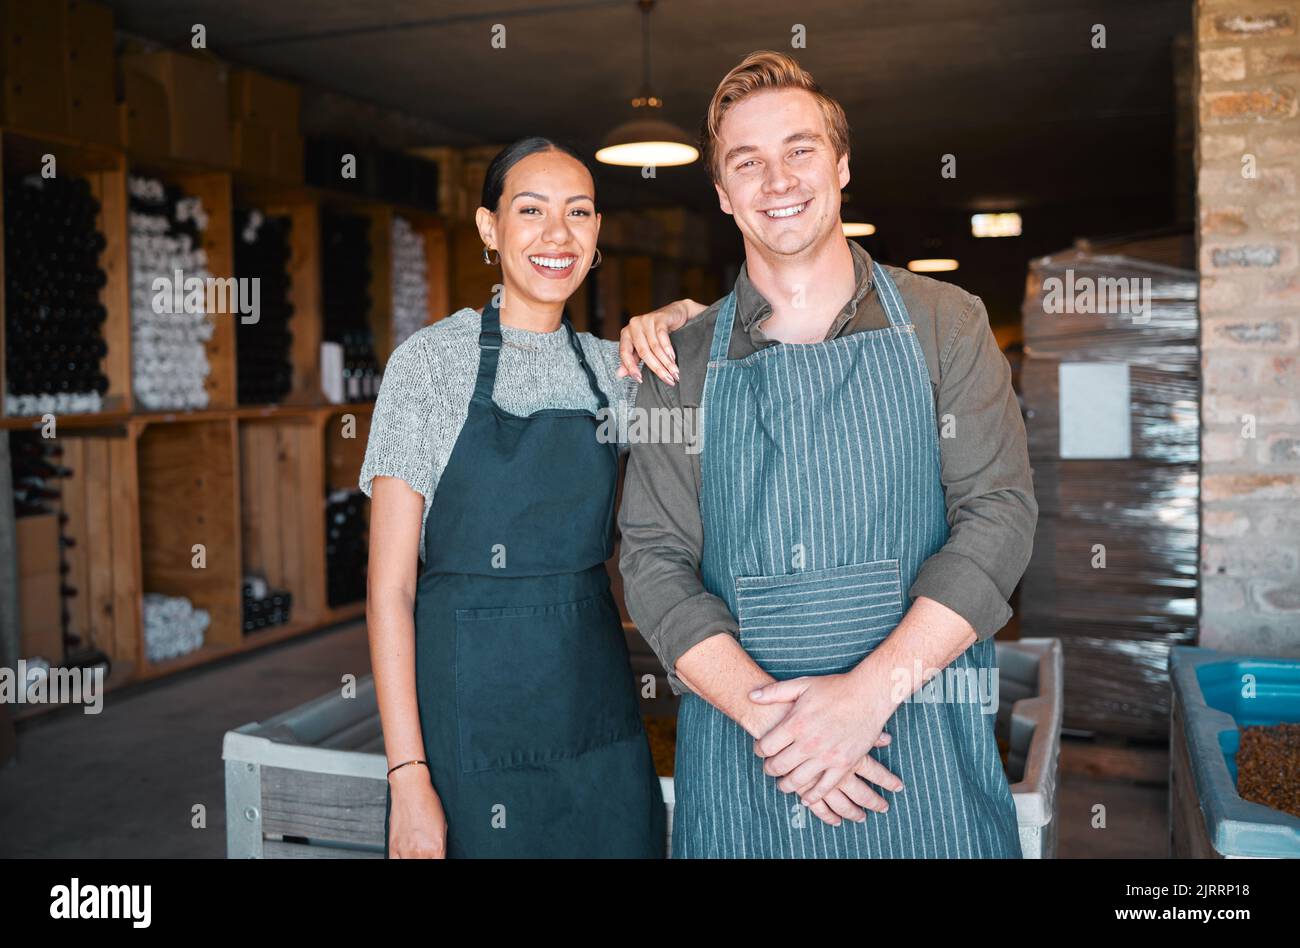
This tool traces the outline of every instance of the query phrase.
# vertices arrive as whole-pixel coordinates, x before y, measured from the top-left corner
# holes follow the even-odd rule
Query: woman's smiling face
[[[480,208],[477,221],[484,245],[498,249],[507,294],[514,292],[537,304],[564,303],[577,289],[588,272],[596,251],[601,216],[595,210],[594,181],[582,163],[560,150],[549,150],[528,155],[509,168],[496,212]]]

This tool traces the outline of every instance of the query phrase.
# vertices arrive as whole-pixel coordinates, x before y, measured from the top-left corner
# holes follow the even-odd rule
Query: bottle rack
[[[435,214],[308,187],[259,180],[236,172],[170,161],[141,160],[124,150],[41,133],[0,129],[0,170],[6,176],[38,172],[51,154],[58,173],[84,176],[100,205],[97,225],[106,240],[98,262],[107,277],[99,297],[107,313],[102,329],[107,348],[100,365],[109,382],[100,412],[58,415],[57,432],[73,474],[63,479],[61,507],[79,544],[66,552],[68,583],[79,591],[67,604],[77,635],[112,658],[108,688],[155,678],[365,615],[364,600],[330,608],[326,595],[325,500],[332,490],[356,488],[373,401],[328,404],[321,392],[322,284],[320,215],[340,211],[367,217],[371,247],[369,324],[380,366],[391,353],[391,228],[396,213],[420,230],[426,247],[429,323],[450,312],[447,227]],[[210,314],[215,329],[207,344],[209,406],[192,410],[146,410],[133,394],[128,175],[149,174],[201,198],[209,221],[202,238],[212,276],[234,277],[234,211],[248,206],[291,220],[288,263],[292,385],[280,403],[239,405],[237,398],[237,314]],[[144,643],[144,594],[183,595],[211,617],[201,648],[172,659],[150,660]],[[244,574],[256,573],[292,596],[290,621],[245,634],[242,619]],[[0,414],[0,430],[39,429],[44,419]],[[19,716],[43,713],[52,706],[26,705]],[[4,305],[3,256],[0,252],[0,313]],[[5,393],[4,360],[0,358],[0,398]],[[4,351],[4,320],[0,318],[0,354]]]

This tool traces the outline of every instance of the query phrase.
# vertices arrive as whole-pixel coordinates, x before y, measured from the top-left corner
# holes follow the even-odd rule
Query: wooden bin
[[[60,462],[72,470],[72,476],[61,480],[62,508],[69,518],[63,532],[76,542],[63,553],[69,568],[67,580],[79,593],[68,601],[71,628],[83,639],[82,647],[92,645],[108,654],[112,663],[112,680],[121,681],[138,667],[143,654],[140,646],[141,606],[140,557],[135,443],[125,427],[110,431],[68,429],[57,439],[65,452]]]
[[[315,499],[323,491],[323,468],[320,439],[313,419],[306,415],[287,417],[244,418],[239,421],[240,523],[243,572],[263,575],[271,587],[287,589],[292,595],[290,623],[250,633],[256,637],[284,635],[322,620],[325,601],[325,576],[316,566],[316,553],[324,545],[324,521]]]
[[[341,406],[320,413],[318,417],[319,435],[324,465],[324,488],[317,511],[323,529],[327,496],[339,490],[352,491],[358,490],[358,482],[368,440],[372,405],[367,403]],[[325,614],[331,622],[363,616],[365,612],[365,600],[332,607],[325,606]],[[322,583],[327,575],[327,563],[324,533],[315,556]],[[369,503],[364,505],[368,524]]]
[[[41,172],[51,168],[56,175],[84,177],[89,183],[92,192],[101,205],[97,227],[107,243],[98,260],[108,279],[100,294],[100,300],[108,313],[101,331],[108,349],[99,366],[108,379],[109,386],[103,397],[102,413],[120,412],[129,409],[131,364],[130,345],[130,277],[127,258],[127,207],[125,158],[119,150],[104,146],[90,145],[52,136],[39,137],[6,130],[0,133],[0,167],[5,178]],[[0,311],[4,305],[4,230],[0,227]],[[0,400],[6,396],[7,388],[4,377],[4,359],[0,357]],[[4,352],[4,319],[0,318],[0,355]],[[0,191],[0,214],[3,210],[3,195]]]
[[[290,257],[288,262],[289,294],[293,309],[289,324],[292,339],[290,354],[293,374],[290,392],[283,399],[283,404],[296,406],[315,405],[322,401],[320,378],[320,348],[322,332],[320,240],[320,199],[312,191],[301,187],[283,187],[237,177],[235,183],[235,203],[242,208],[256,208],[269,217],[287,217],[290,221]]]
[[[132,173],[161,179],[165,184],[177,186],[188,196],[199,198],[208,217],[208,226],[204,232],[202,245],[207,257],[207,271],[213,279],[234,278],[232,182],[229,172],[183,168],[172,165],[135,164],[131,169]],[[238,314],[210,312],[209,319],[213,322],[214,332],[205,345],[210,371],[205,385],[209,398],[207,410],[234,408],[237,403],[235,328]],[[153,411],[137,404],[135,408],[140,411]],[[209,293],[209,306],[217,302]],[[122,236],[129,241],[129,233]]]
[[[196,609],[207,609],[212,620],[204,635],[204,646],[196,652],[160,663],[145,662],[152,671],[189,664],[242,646],[241,601],[240,500],[236,421],[179,415],[166,424],[135,420],[140,504],[140,540],[143,592],[187,597]],[[195,565],[202,553],[204,565]]]
[[[392,206],[342,194],[319,192],[320,198],[320,213],[365,218],[369,223],[368,239],[370,248],[370,283],[368,289],[370,308],[366,316],[373,338],[375,354],[381,366],[392,350],[391,301],[391,230],[394,211]],[[320,239],[319,225],[316,238]]]

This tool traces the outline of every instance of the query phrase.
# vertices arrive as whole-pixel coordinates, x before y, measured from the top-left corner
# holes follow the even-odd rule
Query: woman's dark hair
[[[590,165],[578,152],[569,146],[540,136],[531,136],[517,140],[497,153],[487,167],[481,195],[481,206],[496,212],[503,192],[507,172],[522,159],[531,155],[552,150],[559,151],[572,157],[580,163],[591,173],[594,182],[595,175]]]

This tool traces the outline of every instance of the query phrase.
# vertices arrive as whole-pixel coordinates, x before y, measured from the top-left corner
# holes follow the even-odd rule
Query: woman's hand
[[[667,385],[675,385],[679,377],[674,352],[668,336],[708,307],[689,299],[681,299],[649,313],[633,317],[620,333],[619,343],[621,364],[617,374],[621,378],[629,375],[642,382],[639,360],[644,361]]]
[[[446,858],[446,819],[440,800],[430,781],[428,770],[421,765],[413,765],[394,772],[390,777],[391,799],[389,851],[389,858]]]

